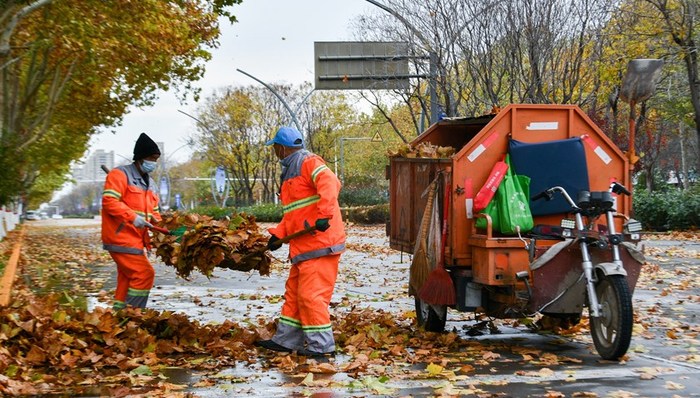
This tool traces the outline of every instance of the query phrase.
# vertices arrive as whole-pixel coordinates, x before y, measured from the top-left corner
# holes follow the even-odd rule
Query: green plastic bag
[[[491,217],[493,230],[499,230],[499,217],[496,196],[494,196],[485,209],[478,213],[481,214],[487,214]],[[476,228],[481,229],[487,229],[487,222],[486,218],[477,217],[476,220]]]
[[[533,218],[529,206],[529,194],[530,178],[526,176],[520,176],[513,173],[508,154],[506,156],[506,162],[509,166],[504,179],[498,189],[495,201],[497,205],[499,218],[498,229],[502,234],[517,234],[516,226],[520,228],[520,233],[524,233],[529,231],[533,228],[534,224]]]

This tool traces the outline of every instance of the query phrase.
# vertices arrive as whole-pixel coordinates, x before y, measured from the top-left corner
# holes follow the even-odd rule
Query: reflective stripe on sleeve
[[[113,197],[117,199],[121,199],[121,194],[117,191],[115,190],[107,189],[103,191],[103,197],[107,196],[108,197]]]
[[[311,175],[311,178],[314,183],[315,183],[317,176],[323,171],[328,169],[328,167],[324,164],[323,164],[314,169]]]
[[[295,210],[311,205],[320,201],[320,195],[314,195],[309,197],[292,202],[283,207],[283,211],[285,214],[291,211]]]

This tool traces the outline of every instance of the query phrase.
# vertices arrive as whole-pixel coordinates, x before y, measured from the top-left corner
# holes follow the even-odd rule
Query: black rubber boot
[[[281,345],[271,340],[259,340],[255,342],[255,345],[264,348],[274,351],[291,353],[293,351],[292,350]]]
[[[301,356],[304,356],[312,358],[316,358],[331,357],[335,355],[335,351],[325,353],[321,352],[311,351],[306,349],[302,349],[298,351],[297,350],[297,354]]]

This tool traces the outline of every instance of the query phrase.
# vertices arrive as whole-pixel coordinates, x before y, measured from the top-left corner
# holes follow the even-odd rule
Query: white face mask
[[[149,173],[153,172],[156,168],[157,166],[157,162],[155,161],[151,161],[144,159],[141,164],[141,170],[145,173]]]

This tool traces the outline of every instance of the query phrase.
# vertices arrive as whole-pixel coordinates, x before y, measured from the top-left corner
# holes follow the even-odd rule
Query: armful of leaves
[[[195,269],[209,278],[216,267],[225,268],[246,272],[256,270],[262,275],[268,275],[270,271],[271,256],[266,252],[267,239],[251,215],[239,214],[225,220],[215,220],[208,216],[196,214],[181,214],[177,212],[163,215],[163,221],[158,225],[173,231],[180,231],[173,235],[153,234],[152,245],[156,250],[156,254],[165,264],[176,267],[177,275],[187,280]]]

